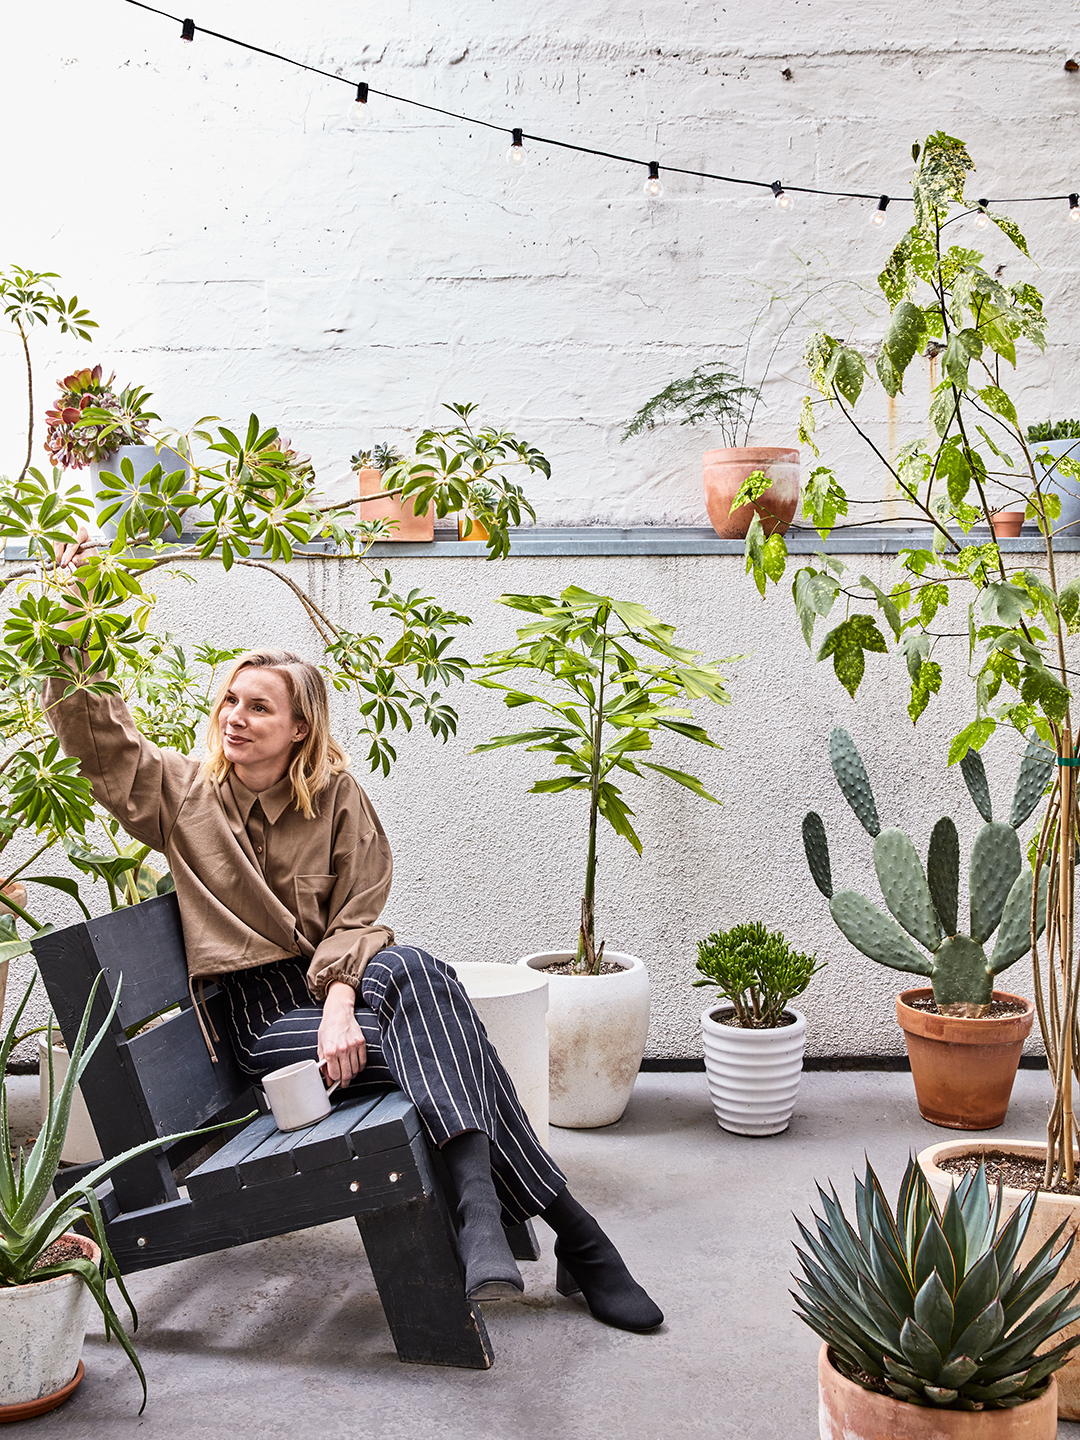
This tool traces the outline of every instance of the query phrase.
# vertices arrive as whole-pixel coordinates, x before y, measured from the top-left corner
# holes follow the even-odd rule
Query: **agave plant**
[[[160,417],[145,408],[151,393],[139,387],[127,387],[117,393],[114,389],[115,373],[104,379],[101,365],[77,371],[57,382],[61,395],[54,408],[46,412],[47,433],[45,446],[56,465],[76,469],[107,459],[124,445],[141,443],[146,435],[149,421]]]
[[[1008,822],[995,822],[982,758],[972,749],[959,764],[970,795],[984,822],[974,838],[969,861],[970,933],[958,933],[959,841],[955,824],[949,816],[938,819],[931,834],[925,872],[910,837],[896,827],[882,829],[865,765],[849,732],[837,726],[829,735],[830,760],[838,785],[859,821],[874,840],[874,864],[885,903],[895,921],[855,890],[833,891],[829,849],[823,822],[816,812],[807,813],[802,826],[805,854],[815,883],[829,901],[832,918],[852,944],[869,958],[893,968],[929,976],[939,1012],[979,1018],[989,1012],[995,976],[1026,954],[1031,948],[1034,871],[1024,865],[1017,830],[1033,812],[1055,769],[1055,754],[1033,739],[1022,757]],[[1041,867],[1036,907],[1036,935],[1045,928],[1047,887],[1045,867]],[[991,957],[982,948],[997,929],[998,937]]]
[[[1074,1241],[1054,1252],[1063,1224],[1023,1267],[1017,1258],[1030,1222],[1037,1192],[1029,1192],[1003,1226],[1000,1186],[992,1200],[984,1166],[964,1177],[941,1210],[914,1158],[908,1162],[894,1214],[868,1161],[865,1182],[856,1182],[856,1227],[847,1220],[834,1190],[818,1189],[825,1215],[816,1217],[817,1235],[798,1222],[807,1251],[796,1248],[804,1274],[795,1278],[801,1293],[792,1292],[800,1316],[829,1346],[834,1367],[855,1383],[914,1404],[966,1410],[1013,1407],[1037,1398],[1080,1341],[1079,1334],[1037,1354],[1064,1327],[1080,1319],[1080,1308],[1073,1305],[1080,1283],[1047,1295]]]
[[[119,1001],[119,985],[103,1024],[87,1045],[86,1036],[100,978],[94,982],[74,1045],[70,1049],[70,1065],[62,1087],[55,1088],[52,1064],[52,1028],[50,1024],[47,1049],[49,1065],[47,1110],[38,1136],[26,1154],[11,1142],[5,1089],[0,1097],[0,1288],[27,1285],[74,1273],[81,1275],[101,1311],[107,1339],[114,1333],[138,1374],[142,1387],[143,1409],[146,1402],[145,1375],[129,1337],[110,1300],[105,1282],[114,1278],[131,1316],[132,1331],[137,1329],[137,1315],[105,1236],[105,1227],[95,1188],[113,1171],[134,1157],[174,1143],[186,1135],[163,1136],[105,1161],[50,1204],[48,1197],[59,1163],[76,1085],[108,1028]],[[81,1222],[102,1252],[101,1268],[84,1256],[49,1257],[48,1250],[60,1236]],[[11,1051],[20,1038],[18,1027],[34,988],[36,976],[27,988],[0,1044],[0,1074],[4,1073]]]

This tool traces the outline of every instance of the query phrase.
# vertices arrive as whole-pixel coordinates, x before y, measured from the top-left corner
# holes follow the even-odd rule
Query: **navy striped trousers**
[[[398,1085],[416,1106],[431,1140],[438,1146],[465,1130],[483,1131],[491,1142],[493,1178],[506,1223],[517,1223],[546,1209],[566,1185],[565,1177],[541,1146],[522,1109],[510,1080],[452,967],[415,947],[396,945],[380,952],[367,963],[358,991],[355,1015],[367,1045],[367,1065],[346,1092],[353,1095],[376,1086]],[[311,1004],[302,964],[289,960],[218,977],[228,997],[233,1046],[242,1069],[253,1079],[296,1061],[317,1057],[317,1036],[323,1008]]]

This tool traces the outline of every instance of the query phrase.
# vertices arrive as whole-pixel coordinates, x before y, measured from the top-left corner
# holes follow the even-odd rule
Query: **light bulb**
[[[366,121],[371,113],[368,102],[369,86],[366,82],[360,82],[357,86],[355,101],[353,107],[354,118],[359,121]]]
[[[1080,194],[1073,192],[1069,197],[1069,220],[1075,223],[1080,222]]]
[[[987,211],[990,202],[987,198],[978,200],[978,214],[975,221],[976,228],[983,229],[987,227],[990,218]]]
[[[886,218],[886,211],[890,201],[888,196],[882,195],[879,200],[877,208],[872,216],[872,224],[879,228],[884,225]]]
[[[785,211],[790,209],[792,204],[791,197],[787,195],[782,186],[781,182],[778,181],[770,183],[774,196],[775,203],[778,208]]]
[[[193,42],[195,37],[195,28],[194,21],[190,18],[182,20],[182,30],[181,39],[186,42]]]
[[[506,163],[512,167],[519,167],[525,164],[526,156],[522,142],[522,129],[515,127],[512,131],[512,143],[506,154]]]
[[[659,167],[658,162],[652,160],[649,164],[649,174],[643,188],[647,197],[654,199],[662,198],[663,193],[663,185],[659,178]]]

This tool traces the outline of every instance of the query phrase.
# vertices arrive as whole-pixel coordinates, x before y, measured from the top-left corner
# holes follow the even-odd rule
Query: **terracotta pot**
[[[939,1204],[944,1205],[950,1191],[962,1177],[940,1169],[938,1162],[946,1158],[991,1150],[1036,1157],[1041,1165],[1045,1160],[1045,1143],[1034,1141],[964,1139],[938,1143],[918,1153],[918,1161]],[[1040,1193],[1037,1197],[1028,1230],[1018,1256],[1020,1266],[1027,1264],[1064,1221],[1067,1227],[1057,1246],[1080,1228],[1080,1197]],[[1075,1353],[1056,1374],[1058,1389],[1057,1412],[1062,1419],[1080,1420],[1080,1358]],[[1058,1273],[1055,1290],[1080,1282],[1080,1246],[1074,1246]],[[1002,1219],[1003,1223],[1019,1204],[1025,1192],[1006,1186],[1002,1196]],[[1048,1342],[1051,1348],[1066,1338],[1080,1333],[1080,1322],[1067,1327]],[[993,1183],[994,1173],[992,1163],[988,1168],[988,1177]]]
[[[381,501],[367,503],[358,507],[361,518],[367,520],[380,519],[398,523],[390,538],[394,541],[431,542],[434,538],[434,512],[430,508],[424,515],[414,514],[412,498],[403,503],[396,497]],[[382,488],[382,472],[369,466],[356,471],[360,496],[377,495]]]
[[[760,515],[766,536],[776,531],[784,533],[793,519],[798,502],[799,488],[800,456],[799,449],[763,446],[759,447],[736,447],[706,451],[703,456],[703,486],[707,510],[714,529],[721,538],[737,539],[746,537],[755,511]],[[732,513],[731,504],[747,477],[759,469],[773,480],[772,486],[753,504],[742,505]]]
[[[458,520],[458,534],[459,540],[463,540],[486,542],[490,536],[487,528],[475,519],[471,519],[471,530],[469,529],[470,517],[459,515]]]
[[[903,991],[896,1000],[898,1022],[904,1031],[919,1108],[924,1119],[946,1128],[969,1130],[994,1129],[1004,1122],[1023,1045],[1033,1026],[1034,1003],[1006,992],[993,991],[993,1000],[1019,1003],[1025,1007],[1023,1014],[975,1019],[914,1009],[908,1002],[933,996],[931,987]]]
[[[1016,538],[1020,536],[1025,512],[1021,510],[1003,510],[991,513],[991,522],[995,538]]]
[[[840,1374],[831,1363],[825,1343],[818,1354],[819,1440],[1053,1440],[1057,1433],[1057,1388],[1052,1376],[1048,1389],[1038,1398],[1014,1408],[967,1411],[915,1405],[864,1389]]]

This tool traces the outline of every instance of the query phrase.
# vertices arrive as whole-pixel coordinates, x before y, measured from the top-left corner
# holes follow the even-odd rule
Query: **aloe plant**
[[[856,1183],[856,1226],[846,1218],[834,1189],[818,1189],[824,1214],[816,1217],[817,1235],[798,1221],[806,1251],[796,1246],[803,1272],[795,1299],[801,1319],[829,1344],[833,1365],[852,1382],[911,1403],[957,1410],[1010,1408],[1037,1398],[1080,1341],[1080,1334],[1043,1350],[1064,1327],[1080,1319],[1080,1307],[1073,1307],[1080,1283],[1048,1294],[1073,1243],[1072,1238],[1055,1253],[1064,1225],[1022,1267],[1018,1260],[1037,1195],[1030,1191],[1003,1226],[1000,1186],[992,1200],[984,1167],[964,1177],[941,1209],[914,1158],[909,1160],[894,1213],[868,1160],[865,1181]]]
[[[829,850],[823,820],[815,811],[805,815],[802,828],[805,852],[814,882],[829,901],[833,920],[856,948],[880,964],[929,977],[939,1012],[974,1017],[985,1015],[991,1003],[994,977],[1029,952],[1031,946],[1034,870],[1024,865],[1017,831],[1034,809],[1053,775],[1056,755],[1036,740],[1030,741],[1022,758],[1008,822],[995,822],[983,763],[977,751],[970,750],[961,762],[962,775],[984,823],[975,836],[969,860],[970,921],[967,934],[958,932],[959,839],[953,819],[943,816],[932,829],[925,871],[911,839],[897,827],[882,828],[865,766],[850,733],[838,726],[829,733],[830,760],[837,783],[859,821],[874,840],[874,864],[889,916],[856,890],[833,891]],[[1036,934],[1041,935],[1045,925],[1047,888],[1045,867],[1041,867],[1036,910]],[[995,931],[999,934],[991,957],[984,947]]]

